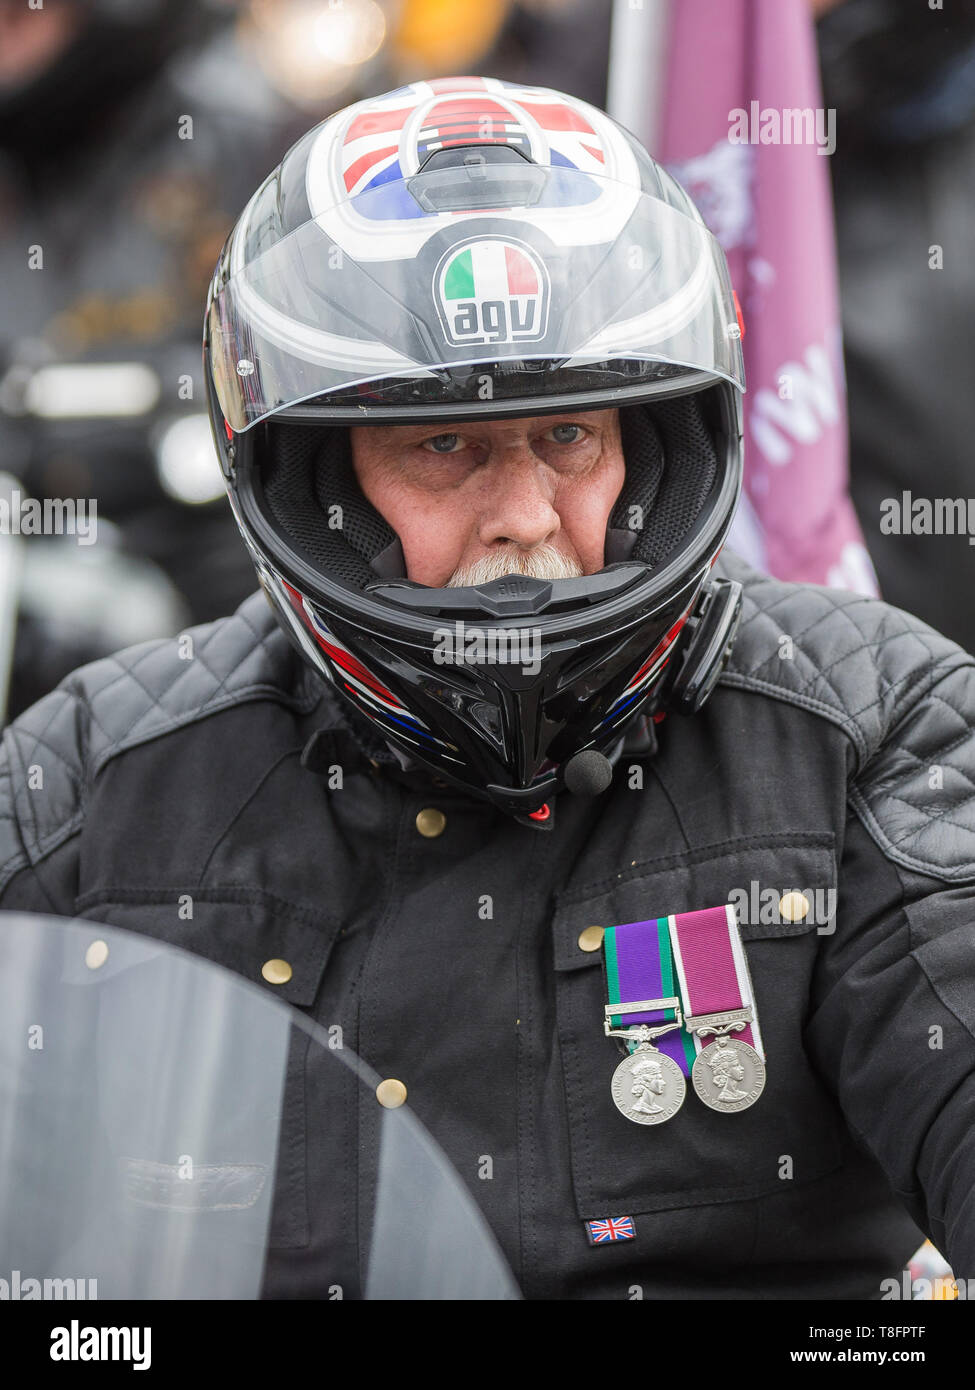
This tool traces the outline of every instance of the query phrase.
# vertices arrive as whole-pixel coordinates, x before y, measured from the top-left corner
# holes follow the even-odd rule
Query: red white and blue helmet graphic
[[[453,147],[507,146],[538,165],[596,176],[601,182],[567,179],[553,185],[550,199],[535,214],[555,243],[576,244],[590,238],[602,242],[612,238],[624,224],[642,187],[635,149],[621,128],[603,113],[584,102],[549,90],[476,77],[438,79],[414,84],[348,109],[324,124],[309,152],[307,187],[310,211],[339,246],[355,256],[413,257],[438,226],[409,193],[408,182],[435,152]],[[516,222],[522,219],[519,208],[496,211],[496,215]]]
[[[441,369],[526,359],[557,362],[572,376],[595,362],[627,362],[660,373],[700,372],[743,385],[740,328],[723,253],[688,196],[627,131],[593,106],[558,92],[478,76],[417,82],[342,110],[302,137],[250,200],[228,241],[215,273],[208,308],[208,337],[215,385],[224,417],[235,431],[245,430],[274,412],[320,398],[339,409],[371,404],[370,383],[414,380],[418,391],[437,400]]]

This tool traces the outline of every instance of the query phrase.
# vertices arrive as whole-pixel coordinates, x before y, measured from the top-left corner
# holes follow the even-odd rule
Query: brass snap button
[[[405,1103],[407,1096],[407,1087],[398,1079],[390,1078],[380,1082],[376,1089],[376,1095],[379,1102],[384,1108],[396,1108]]]
[[[580,949],[586,952],[593,952],[600,949],[604,933],[604,927],[597,925],[589,925],[581,932],[578,938],[578,944]]]
[[[428,838],[438,837],[443,831],[446,824],[446,818],[443,812],[435,808],[423,808],[416,816],[416,827],[420,834]]]
[[[810,903],[807,897],[802,893],[794,891],[786,894],[780,899],[779,906],[780,915],[787,921],[799,921],[804,919],[810,911]]]
[[[273,958],[264,963],[261,969],[262,976],[268,983],[279,985],[287,983],[292,977],[292,967],[285,959]]]

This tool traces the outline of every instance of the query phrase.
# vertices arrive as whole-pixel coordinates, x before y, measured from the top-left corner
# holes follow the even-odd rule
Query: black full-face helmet
[[[419,82],[353,105],[308,132],[257,190],[228,239],[213,277],[206,314],[205,367],[212,422],[234,514],[278,619],[310,664],[366,718],[403,764],[423,766],[529,824],[544,825],[552,797],[564,786],[595,791],[632,720],[669,708],[693,713],[707,698],[733,642],[740,591],[709,574],[729,528],[741,486],[742,328],[723,253],[688,196],[629,133],[596,108],[559,92],[473,76]],[[471,587],[432,588],[409,580],[398,535],[357,485],[348,426],[428,424],[433,436],[477,417],[513,418],[618,407],[626,476],[607,526],[603,569],[575,579],[546,580],[515,574]]]

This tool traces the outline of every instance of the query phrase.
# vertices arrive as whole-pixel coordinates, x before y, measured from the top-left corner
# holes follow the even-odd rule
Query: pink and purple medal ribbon
[[[734,908],[727,905],[672,916],[668,919],[674,967],[685,1016],[699,1016],[749,1008],[753,1020],[734,1036],[753,1047],[764,1062],[764,1055],[752,985]],[[692,1042],[696,1051],[702,1050],[708,1042],[695,1034]]]

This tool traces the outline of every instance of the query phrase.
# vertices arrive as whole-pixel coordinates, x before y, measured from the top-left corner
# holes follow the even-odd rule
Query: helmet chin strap
[[[369,562],[370,566],[379,577],[386,579],[407,579],[406,564],[401,541],[397,536],[388,546],[372,558]]]

